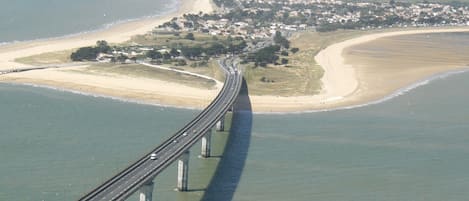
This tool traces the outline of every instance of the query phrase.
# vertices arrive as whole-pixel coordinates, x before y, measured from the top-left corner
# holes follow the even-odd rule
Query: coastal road
[[[225,59],[219,62],[226,75],[224,85],[220,92],[213,102],[191,121],[167,140],[150,152],[144,155],[137,161],[90,192],[78,200],[81,201],[111,201],[124,200],[130,196],[135,192],[143,185],[151,181],[161,172],[175,161],[187,150],[188,150],[206,134],[225,114],[234,103],[239,93],[242,82],[242,76],[236,67],[232,60]],[[149,156],[153,153],[156,154],[157,160],[151,160]]]

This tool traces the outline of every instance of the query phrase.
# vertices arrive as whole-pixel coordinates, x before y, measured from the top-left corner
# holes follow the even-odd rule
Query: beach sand
[[[364,65],[354,65],[361,62],[357,59],[351,62],[347,61],[348,57],[345,53],[348,48],[386,37],[414,34],[445,32],[468,32],[469,28],[450,28],[448,29],[430,29],[388,32],[366,35],[332,45],[319,52],[315,57],[316,62],[323,67],[325,72],[322,82],[322,90],[320,94],[312,96],[281,97],[277,96],[250,96],[254,112],[293,112],[328,109],[358,105],[381,99],[394,92],[417,81],[435,74],[463,67],[462,65],[440,65],[428,68],[413,69],[409,68],[390,71],[389,68],[379,66],[371,68]],[[74,90],[152,103],[174,106],[202,108],[210,102],[218,92],[220,88],[203,90],[175,83],[165,82],[160,80],[118,75],[91,75],[81,72],[79,68],[74,68],[73,72],[67,69],[49,69],[49,70],[10,74],[0,76],[0,81],[7,82],[36,84],[52,86],[70,90]],[[176,12],[162,17],[142,20],[118,25],[106,30],[66,38],[17,43],[0,47],[0,70],[27,66],[14,62],[14,59],[43,53],[72,49],[95,44],[96,40],[106,40],[112,43],[124,42],[134,35],[146,33],[158,25],[184,13],[211,12],[213,8],[210,0],[183,0],[181,8]]]
[[[35,71],[29,71],[21,73],[8,74],[8,82],[19,83],[26,83],[36,85],[53,87],[73,91],[82,92],[134,101],[160,105],[169,105],[185,108],[204,108],[218,93],[219,89],[203,89],[176,83],[141,77],[135,77],[118,74],[105,74],[83,73],[83,67],[71,67],[64,70],[50,69]],[[202,93],[206,97],[201,97]]]
[[[39,54],[48,52],[52,52],[71,49],[93,45],[99,40],[105,40],[111,43],[120,43],[129,40],[132,36],[145,33],[177,16],[181,16],[185,13],[197,13],[201,11],[207,13],[214,11],[210,0],[181,0],[181,5],[177,11],[160,17],[156,17],[129,22],[116,25],[104,30],[76,35],[76,36],[61,38],[42,40],[23,42],[21,42],[0,46],[0,70],[27,66],[27,65],[14,62],[15,59]]]
[[[429,29],[389,32],[366,35],[334,44],[321,51],[315,56],[315,60],[325,71],[322,81],[322,90],[320,94],[312,96],[282,97],[274,96],[251,96],[254,111],[263,112],[297,112],[306,111],[325,110],[344,107],[351,107],[364,104],[382,99],[391,94],[416,82],[429,77],[433,75],[449,71],[468,67],[468,63],[463,61],[457,65],[450,60],[455,58],[443,59],[443,62],[427,63],[428,67],[395,68],[384,65],[377,65],[373,66],[365,65],[357,65],[364,62],[359,60],[367,58],[355,58],[355,60],[347,62],[350,56],[346,54],[347,50],[357,45],[371,42],[383,38],[387,37],[417,34],[455,32],[469,32],[469,28],[449,28],[447,29]],[[433,51],[434,56],[438,57],[443,52]],[[414,47],[415,52],[419,50],[418,47]],[[389,62],[382,59],[381,62]],[[414,55],[408,55],[409,58]]]
[[[61,69],[51,69],[10,74],[0,75],[0,82],[21,83],[49,86],[59,88],[65,90],[70,90],[134,100],[154,104],[169,105],[178,107],[203,108],[215,97],[221,87],[203,90],[199,88],[191,87],[177,83],[139,77],[135,77],[119,75],[90,74],[85,71],[86,66]],[[61,51],[86,46],[94,45],[97,40],[105,40],[111,43],[120,43],[129,40],[132,36],[146,33],[161,24],[168,21],[176,16],[180,16],[185,13],[197,13],[202,12],[207,13],[212,12],[214,8],[210,0],[182,0],[180,8],[176,12],[163,16],[134,21],[117,25],[105,30],[88,33],[70,37],[26,42],[22,42],[0,46],[0,70],[18,68],[29,67],[27,65],[15,62],[15,59],[39,54],[49,52]]]

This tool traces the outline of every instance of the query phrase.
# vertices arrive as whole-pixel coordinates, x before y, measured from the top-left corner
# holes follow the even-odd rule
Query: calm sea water
[[[29,40],[62,36],[82,32],[100,29],[108,25],[132,19],[142,18],[140,17],[159,15],[170,12],[176,8],[178,1],[154,0],[98,0],[81,0],[79,1],[73,0],[0,0],[0,32],[0,44],[5,42]]]
[[[297,115],[273,116],[256,116],[254,124],[248,160],[240,187],[235,196],[235,200],[332,200],[370,200],[393,200],[433,201],[446,200],[459,201],[468,199],[469,175],[469,131],[469,96],[466,89],[469,84],[469,72],[435,81],[389,101],[380,104],[348,110]]]
[[[466,200],[469,195],[467,188],[469,184],[469,96],[466,89],[469,84],[469,72],[437,80],[387,102],[355,109],[294,115],[251,115],[245,112],[233,118],[235,123],[229,136],[226,132],[215,134],[214,158],[206,160],[198,159],[199,145],[193,147],[190,170],[190,193],[174,192],[176,177],[176,168],[172,166],[156,179],[156,196],[158,200],[288,200],[308,201],[313,200],[412,200],[417,201]],[[147,106],[32,87],[0,84],[0,200],[17,201],[29,201],[44,200],[53,201],[74,200],[101,182],[173,133],[195,115],[197,111]],[[224,157],[218,157],[225,150]]]
[[[469,84],[469,73],[464,73],[437,80],[387,102],[349,110],[289,115],[253,115],[248,112],[242,112],[233,116],[234,125],[231,134],[224,132],[214,134],[214,157],[210,159],[198,159],[199,144],[193,148],[190,163],[190,193],[174,192],[176,180],[176,169],[174,164],[156,178],[156,200],[205,200],[209,201],[236,200],[347,201],[351,200],[370,201],[378,200],[451,201],[467,200],[469,183],[469,95],[466,88]],[[0,201],[54,201],[75,200],[100,183],[158,144],[195,116],[198,111],[149,106],[34,87],[0,84]],[[21,1],[4,2],[0,1],[2,5],[0,15],[0,41],[24,40],[62,35],[98,28],[104,24],[130,18],[159,13],[161,9],[157,4],[164,1],[133,1],[136,10],[128,9],[128,2],[120,1],[79,2],[65,1]],[[56,27],[59,23],[64,23],[63,28],[52,33],[49,26]],[[44,16],[31,14],[39,9]],[[97,21],[114,15],[112,20]],[[73,26],[69,24],[70,19],[77,21]],[[63,19],[53,19],[63,13]],[[94,17],[87,18],[82,11]],[[119,7],[107,10],[111,6]],[[129,200],[138,200],[135,196]]]

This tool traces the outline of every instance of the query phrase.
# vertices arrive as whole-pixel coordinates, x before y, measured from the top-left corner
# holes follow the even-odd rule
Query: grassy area
[[[170,82],[174,82],[182,84],[193,87],[208,89],[214,88],[216,83],[212,80],[208,80],[203,78],[176,72],[159,69],[137,64],[111,64],[97,63],[88,67],[83,70],[68,70],[77,73],[82,73],[100,75],[108,75],[112,76],[113,74],[129,76],[134,77],[138,77],[154,79],[162,80]]]
[[[189,40],[184,37],[189,33],[185,32],[180,33],[172,32],[159,32],[155,33],[135,36],[129,41],[122,45],[133,45],[152,46],[172,48],[177,48],[184,46],[201,46],[203,47],[215,42],[227,43],[227,37],[219,36],[215,37],[210,35],[194,32],[194,36],[195,40]],[[185,70],[191,72],[200,74],[212,77],[220,81],[224,81],[224,76],[217,63],[216,59],[211,59],[205,64],[200,65],[201,61],[192,61],[188,60],[187,66],[181,66],[175,67],[178,69]],[[167,65],[166,63],[165,67],[172,67],[172,65]]]
[[[218,64],[217,59],[212,59],[204,66],[191,67],[189,66],[193,63],[189,63],[189,65],[182,67],[176,67],[179,69],[199,74],[208,76],[220,81],[223,82],[225,78],[223,72],[220,68]],[[171,66],[166,66],[169,67]]]
[[[295,54],[289,53],[291,55],[281,57],[289,60],[288,65],[270,65],[266,67],[255,67],[251,64],[244,66],[244,71],[246,79],[249,85],[250,93],[256,95],[271,95],[286,96],[313,95],[318,93],[321,89],[321,84],[320,80],[324,72],[320,66],[318,66],[314,60],[314,56],[321,50],[332,44],[367,34],[403,30],[412,30],[412,28],[395,28],[393,29],[383,29],[363,31],[357,30],[342,30],[324,33],[309,31],[300,32],[293,35],[291,39],[291,47],[296,47],[301,50]],[[209,88],[214,86],[214,82],[199,78],[138,65],[130,64],[123,65],[117,64],[97,64],[90,67],[82,73],[115,73],[125,75],[159,79],[204,88]],[[194,33],[196,40],[188,40],[183,37],[188,33],[182,33],[178,36],[172,33],[151,34],[137,36],[127,43],[127,45],[148,45],[165,46],[169,48],[179,45],[203,45],[218,40],[223,41],[227,38],[215,38],[206,34]],[[221,81],[225,79],[217,63],[216,59],[212,59],[202,65],[193,65],[195,61],[188,61],[188,66],[183,66],[163,65],[165,66],[209,76]],[[39,65],[70,62],[69,56],[72,51],[65,51],[48,53],[17,59],[17,61],[28,64]]]
[[[212,81],[207,82],[207,80],[179,73],[170,72],[143,66],[135,65],[107,64],[98,64],[98,63],[86,69],[86,71],[80,71],[80,73],[114,73],[123,74],[131,76],[135,76],[158,79],[180,83],[203,88],[208,88],[213,87],[215,83]],[[117,45],[122,46],[137,45],[166,47],[170,48],[184,45],[185,46],[194,46],[198,45],[203,46],[215,41],[226,42],[227,37],[213,37],[207,34],[193,33],[195,40],[189,40],[184,38],[188,33],[182,33],[178,34],[166,32],[165,33],[138,35],[133,37],[133,39],[122,44]],[[21,63],[32,65],[42,65],[62,63],[72,62],[69,55],[76,50],[66,50],[68,51],[50,52],[17,59],[14,61]],[[163,64],[162,66],[188,71],[213,77],[223,82],[224,77],[217,64],[216,60],[211,60],[203,64],[199,61],[192,61],[188,60],[187,66],[175,66],[171,64]]]
[[[300,75],[303,73],[308,74],[310,73],[303,70],[305,69],[296,68],[274,67],[267,67],[265,68],[259,67],[255,68],[249,67],[245,69],[245,77],[248,83],[250,94],[255,95],[267,95],[290,96],[309,94],[316,94],[315,87],[308,87],[309,83],[306,77],[308,76]],[[267,81],[261,81],[261,79],[265,79]],[[318,80],[317,78],[312,80]]]
[[[197,33],[193,33],[195,40],[189,40],[184,37],[189,33],[178,33],[178,34],[171,32],[159,32],[151,34],[139,35],[132,37],[132,39],[123,45],[135,45],[152,46],[156,46],[161,47],[165,46],[169,48],[177,48],[181,46],[194,46],[199,45],[203,46],[210,42],[221,41],[225,41],[226,37],[219,36],[215,37],[207,34]]]
[[[74,50],[65,50],[67,51],[52,52],[44,53],[36,55],[15,59],[15,62],[17,62],[26,64],[31,65],[44,65],[51,64],[66,63],[71,62],[70,56],[71,54]]]
[[[294,35],[291,39],[291,47],[296,47],[301,50],[295,54],[291,53],[288,57],[280,57],[289,59],[289,64],[285,66],[278,66],[270,65],[266,68],[260,67],[247,66],[245,70],[245,76],[249,85],[250,93],[256,95],[273,95],[286,96],[313,95],[319,93],[321,86],[320,80],[324,72],[321,67],[316,64],[314,57],[320,50],[334,43],[342,41],[362,35],[371,32],[357,31],[351,31],[341,30],[334,32],[322,33],[309,31],[301,32]]]
[[[321,88],[321,84],[320,80],[324,72],[320,66],[315,62],[314,57],[321,50],[335,43],[343,41],[363,35],[369,34],[395,31],[410,30],[435,29],[435,27],[428,27],[426,28],[399,28],[379,29],[362,31],[360,30],[341,30],[325,33],[310,31],[299,32],[295,34],[290,38],[291,42],[291,47],[296,47],[301,50],[295,54],[290,53],[289,57],[280,57],[289,59],[289,64],[286,66],[278,66],[270,65],[265,68],[261,67],[256,68],[251,65],[245,66],[245,76],[249,85],[250,93],[256,95],[273,95],[286,96],[309,95],[317,94]],[[455,27],[438,27],[441,29]]]

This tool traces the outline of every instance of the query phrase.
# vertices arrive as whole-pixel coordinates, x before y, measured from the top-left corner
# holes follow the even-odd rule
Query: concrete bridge
[[[242,76],[240,71],[238,71],[232,60],[222,60],[219,63],[225,73],[226,78],[222,89],[214,101],[191,121],[176,133],[153,150],[142,157],[119,173],[114,176],[79,199],[79,201],[118,201],[126,199],[138,190],[140,194],[140,201],[151,201],[154,187],[153,181],[157,175],[174,162],[178,160],[178,166],[177,189],[180,191],[188,191],[189,150],[197,141],[202,140],[201,157],[210,157],[211,141],[211,131],[214,126],[218,130],[224,130],[224,119],[227,112],[232,109],[233,105],[239,94],[242,83]]]
[[[79,66],[87,64],[88,63],[82,62],[76,62],[72,63],[56,64],[37,66],[27,67],[23,67],[8,69],[0,70],[0,75],[4,74],[15,73],[30,71],[37,70],[41,70],[53,68],[59,68],[70,67]]]

